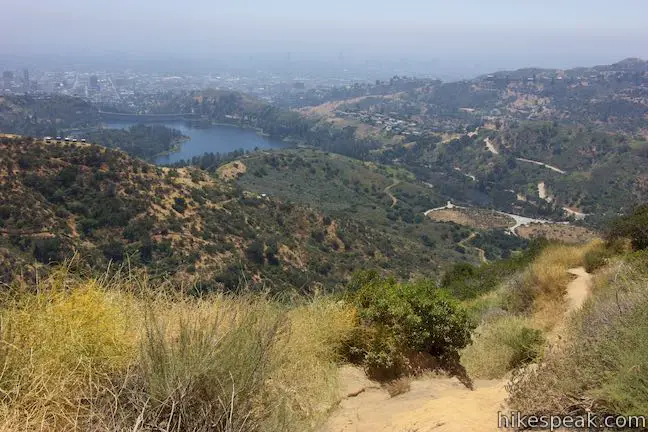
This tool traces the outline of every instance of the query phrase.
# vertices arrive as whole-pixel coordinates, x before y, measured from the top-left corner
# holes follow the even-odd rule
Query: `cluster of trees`
[[[195,156],[187,160],[181,160],[170,165],[175,168],[190,166],[195,166],[207,171],[213,172],[220,166],[230,162],[236,160],[249,153],[247,150],[241,149],[226,153],[216,152],[218,153],[209,152],[199,156]]]
[[[630,213],[614,220],[608,227],[607,233],[609,240],[616,240],[622,238],[627,238],[631,239],[633,248],[636,250],[648,249],[648,204],[643,204],[633,209]]]
[[[99,129],[91,131],[85,134],[86,139],[90,142],[111,148],[118,148],[133,156],[148,160],[152,160],[157,156],[166,152],[172,151],[174,147],[180,144],[184,137],[179,130],[166,127],[162,125],[149,125],[140,124],[131,126],[127,129]]]

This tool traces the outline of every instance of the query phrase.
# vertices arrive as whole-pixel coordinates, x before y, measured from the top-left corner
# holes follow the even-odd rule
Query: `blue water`
[[[228,153],[240,149],[252,151],[256,148],[262,149],[279,148],[287,146],[283,142],[258,135],[254,130],[225,126],[212,126],[205,128],[193,127],[183,121],[174,122],[154,123],[178,130],[190,139],[184,142],[179,151],[159,157],[154,161],[158,164],[170,164],[184,159],[187,160],[205,153]],[[122,121],[112,121],[103,123],[105,128],[126,129],[138,123],[135,122]]]

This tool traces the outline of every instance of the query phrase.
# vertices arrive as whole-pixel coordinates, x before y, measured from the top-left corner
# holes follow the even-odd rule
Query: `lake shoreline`
[[[150,160],[153,161],[161,157],[168,156],[171,154],[181,151],[183,145],[187,142],[191,140],[191,137],[184,135],[173,140],[171,147],[167,150],[159,153],[151,157]]]
[[[275,139],[264,133],[260,129],[238,124],[219,122],[204,123],[200,124],[182,121],[159,123],[155,124],[178,130],[183,136],[174,142],[168,150],[155,155],[149,160],[156,165],[170,165],[182,160],[189,161],[193,158],[202,156],[209,153],[220,154],[227,154],[238,150],[251,151],[258,149],[286,148],[291,144],[283,140]],[[104,122],[103,127],[113,129],[127,129],[135,124],[130,122]]]

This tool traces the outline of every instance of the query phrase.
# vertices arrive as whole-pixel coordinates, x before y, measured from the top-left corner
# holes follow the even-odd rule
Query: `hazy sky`
[[[316,2],[305,0],[38,0],[0,0],[3,27],[0,42],[0,54],[55,54],[100,56],[108,51],[135,55],[170,55],[207,58],[232,52],[241,55],[290,52],[293,59],[302,56],[334,56],[349,59],[408,59],[414,61],[433,61],[494,68],[532,66],[555,66],[559,67],[611,62],[630,56],[648,58],[648,0],[548,0],[538,1],[516,0],[329,0]]]

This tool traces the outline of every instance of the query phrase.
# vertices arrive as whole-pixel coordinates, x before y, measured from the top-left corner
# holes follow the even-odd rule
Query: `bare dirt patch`
[[[218,168],[217,172],[220,178],[227,181],[236,179],[242,175],[248,170],[245,164],[239,160],[237,160],[224,165]]]
[[[327,102],[320,105],[301,108],[298,111],[308,116],[325,117],[331,116],[339,107],[343,105],[357,103],[369,98],[389,100],[400,98],[404,93],[401,92],[387,95],[371,95],[335,101]]]
[[[370,96],[364,96],[360,97],[343,100],[328,102],[320,105],[302,108],[298,111],[308,116],[313,116],[326,117],[332,115],[337,108],[343,105],[347,104],[360,102]]]
[[[488,150],[493,154],[498,155],[499,153],[499,152],[495,147],[493,143],[488,136],[484,141],[485,144]]]
[[[570,243],[586,243],[599,237],[597,233],[586,228],[578,226],[561,224],[531,224],[526,226],[521,226],[516,229],[519,236],[527,239],[544,237],[550,240],[555,240]]]
[[[428,216],[437,221],[442,222],[453,222],[457,224],[471,227],[477,229],[511,228],[516,222],[510,217],[492,211],[479,209],[471,209],[455,208],[453,209],[447,209],[439,210],[428,213]]]

